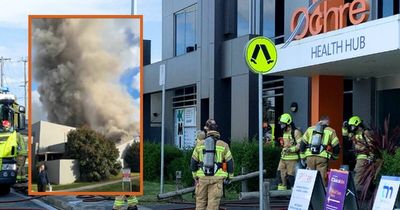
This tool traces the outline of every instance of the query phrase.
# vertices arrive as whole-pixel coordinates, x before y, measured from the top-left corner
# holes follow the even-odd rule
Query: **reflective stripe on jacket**
[[[299,158],[299,148],[297,145],[301,140],[301,133],[297,128],[294,132],[294,135],[296,139],[297,140],[294,140],[292,134],[292,130],[290,129],[283,134],[284,147],[287,148],[288,148],[288,152],[282,152],[281,157],[282,160],[298,160]]]
[[[330,159],[332,155],[328,150],[327,152],[326,147],[330,145],[332,148],[337,145],[339,144],[339,140],[336,134],[335,130],[330,127],[326,127],[324,130],[323,138],[321,143],[326,148],[319,154],[313,154],[312,155],[311,150],[308,146],[305,152],[305,157],[312,156],[318,156]],[[312,126],[307,129],[303,136],[303,141],[307,144],[305,145],[310,145],[311,143],[312,135],[315,128],[315,126]]]
[[[205,176],[205,175],[202,168],[198,166],[203,162],[204,158],[204,156],[203,152],[205,148],[205,144],[204,146],[205,141],[199,141],[193,151],[192,155],[192,159],[195,163],[192,162],[191,164],[199,164],[196,166],[191,166],[192,170],[195,169],[197,170],[192,171],[193,177],[201,177]],[[223,162],[229,162],[233,164],[233,160],[231,152],[229,148],[228,144],[221,140],[217,140],[216,142],[215,151],[215,156],[214,160],[217,165],[222,165]],[[231,175],[232,177],[233,171],[229,171],[225,172],[221,167],[215,172],[214,176],[227,177],[228,177],[228,172],[230,173],[230,177]],[[215,131],[209,131],[206,136],[212,136],[217,139],[219,138],[219,133]],[[233,169],[233,165],[232,164],[232,169]]]

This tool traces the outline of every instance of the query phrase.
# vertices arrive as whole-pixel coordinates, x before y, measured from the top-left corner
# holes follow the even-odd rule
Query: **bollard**
[[[265,182],[264,180],[263,187],[264,187],[263,194],[264,204],[264,208],[262,209],[267,210],[271,210],[270,205],[270,197],[269,182]]]
[[[248,192],[248,189],[247,180],[243,180],[241,183],[241,191],[244,192]],[[243,166],[241,169],[241,174],[245,174],[247,173],[245,168]]]
[[[176,171],[176,190],[179,190],[183,188],[182,181],[181,182],[182,178],[182,172],[180,171]]]

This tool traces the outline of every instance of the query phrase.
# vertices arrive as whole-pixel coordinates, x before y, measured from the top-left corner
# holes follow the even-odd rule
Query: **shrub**
[[[152,143],[145,142],[144,145],[144,180],[149,181],[156,181],[160,179],[160,159],[161,155],[160,144]]]
[[[174,146],[170,145],[165,145],[164,156],[164,177],[166,182],[175,182],[175,171],[182,171],[182,182],[185,187],[192,186],[193,182],[190,167],[190,163],[192,152],[192,150],[180,150]],[[235,176],[240,175],[241,168],[242,166],[246,168],[248,172],[258,171],[258,145],[255,141],[251,142],[233,142],[231,145],[231,150],[234,160],[234,172]],[[158,181],[160,178],[160,144],[144,142],[144,179],[147,181]],[[280,159],[280,148],[276,148],[269,146],[264,146],[264,168],[267,171],[266,178],[274,178],[276,174],[276,170]],[[258,190],[258,178],[254,178],[248,181],[249,189],[254,190]],[[239,190],[239,183],[233,185],[235,189]]]
[[[85,127],[70,131],[67,136],[68,138],[66,145],[66,153],[68,157],[78,160],[80,172],[80,181],[96,181],[108,179],[112,175],[117,175],[121,168],[121,164],[117,160],[119,152],[115,145],[115,143],[105,138],[105,136],[98,133],[86,127]]]
[[[125,149],[124,154],[125,154],[123,158],[124,162],[124,167],[126,167],[130,168],[132,172],[140,172],[140,142],[134,142]]]
[[[234,141],[231,145],[231,151],[233,155],[235,168],[234,171],[235,176],[240,175],[241,173],[241,168],[244,167],[248,173],[250,172],[259,171],[258,146],[258,142],[254,140],[251,142],[247,142],[245,139],[245,142],[240,142]],[[278,165],[280,158],[280,153],[281,151],[279,147],[265,146],[264,144],[263,151],[263,162],[264,168],[266,172],[265,178],[275,178]],[[250,191],[258,190],[258,176],[249,180],[248,181],[248,187]],[[235,190],[239,190],[240,183],[234,185]]]

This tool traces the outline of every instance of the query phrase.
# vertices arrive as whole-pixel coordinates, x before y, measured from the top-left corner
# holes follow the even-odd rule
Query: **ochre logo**
[[[298,9],[293,13],[290,26],[292,33],[297,25],[302,14],[304,14],[305,22],[303,27],[301,33],[299,32],[295,39],[301,39],[308,35],[317,35],[323,31],[324,33],[330,30],[335,30],[340,29],[344,27],[348,20],[354,25],[359,24],[368,20],[370,7],[366,0],[355,0],[351,3],[347,3],[338,7],[334,7],[328,8],[327,0],[323,3],[323,7],[324,8],[320,9],[321,6],[315,9],[316,10],[309,15],[307,8],[303,7]]]

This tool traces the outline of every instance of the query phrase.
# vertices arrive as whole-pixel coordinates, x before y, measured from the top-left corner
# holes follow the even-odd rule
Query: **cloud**
[[[39,15],[49,14],[56,15],[67,14],[130,14],[131,6],[131,0],[120,0],[116,1],[104,0],[84,0],[86,1],[78,0],[29,0],[0,0],[1,7],[0,8],[0,26],[14,28],[28,28],[28,15],[41,14]]]
[[[39,91],[32,91],[31,95],[32,99],[31,98],[32,102],[32,123],[39,122],[37,121],[43,120],[47,120],[47,116],[45,111],[44,111],[42,103],[40,101],[40,96],[38,92]]]
[[[140,91],[140,74],[139,72],[133,76],[132,88],[135,90]]]

